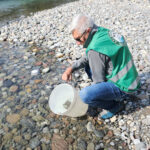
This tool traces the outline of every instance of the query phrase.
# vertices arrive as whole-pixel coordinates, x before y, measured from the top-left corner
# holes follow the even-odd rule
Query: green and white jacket
[[[105,28],[99,27],[96,33],[92,36],[92,38],[88,44],[86,51],[87,57],[89,51],[92,50],[109,57],[112,63],[112,70],[111,74],[105,74],[107,81],[112,82],[123,91],[130,93],[138,89],[140,84],[139,82],[138,75],[136,68],[133,62],[132,56],[125,41],[123,36],[115,34],[115,33]]]

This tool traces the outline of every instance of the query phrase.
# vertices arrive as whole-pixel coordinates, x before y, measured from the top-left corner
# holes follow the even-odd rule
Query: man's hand
[[[72,79],[72,68],[70,67],[68,68],[67,68],[65,72],[64,72],[62,76],[62,80],[69,81],[73,80]]]

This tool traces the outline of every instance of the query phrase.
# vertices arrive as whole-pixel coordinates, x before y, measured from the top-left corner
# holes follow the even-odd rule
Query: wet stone
[[[87,148],[87,150],[94,150],[94,143],[88,143]]]
[[[94,133],[97,137],[102,138],[104,137],[104,132],[102,131],[94,130]]]
[[[20,119],[20,115],[18,114],[11,114],[6,117],[7,122],[12,123],[10,124],[14,124],[17,123]]]
[[[35,138],[31,139],[29,144],[32,149],[33,149],[40,145],[40,142],[38,138]]]
[[[107,132],[107,136],[110,138],[114,135],[112,130],[110,130]]]
[[[1,109],[5,104],[6,103],[1,103],[0,106]]]
[[[54,134],[52,140],[52,150],[67,150],[68,149],[68,145],[66,141],[58,135]]]
[[[83,140],[82,139],[78,141],[78,145],[77,145],[79,150],[86,150],[87,148],[87,143]]]
[[[27,140],[30,140],[31,139],[31,135],[29,134],[24,134],[24,138]]]
[[[5,61],[4,59],[0,59],[0,65],[2,65],[6,62]]]
[[[55,134],[59,133],[59,129],[54,129],[54,133],[57,133]]]
[[[22,116],[27,116],[29,114],[29,110],[25,108],[20,112],[21,117]]]
[[[22,139],[22,137],[20,136],[15,136],[14,139],[16,143],[20,143]]]
[[[95,127],[93,126],[91,122],[88,122],[87,126],[86,124],[87,131],[92,132],[90,131],[94,131]]]
[[[38,116],[33,116],[33,118],[32,119],[37,122],[46,120],[40,115],[36,115]]]
[[[6,133],[4,136],[4,140],[8,141],[9,139],[10,141],[13,136],[12,133]]]
[[[16,85],[12,85],[14,86],[11,86],[9,90],[11,91],[9,92],[17,92],[18,90],[18,86]]]
[[[46,128],[43,128],[43,133],[48,133],[49,131],[48,127],[44,127]]]
[[[2,112],[1,111],[0,120],[4,121],[2,120],[5,119],[6,115],[6,113]]]
[[[7,73],[0,73],[0,78],[4,77],[6,74]]]
[[[99,150],[104,148],[104,144],[103,143],[99,143],[101,144],[97,144],[95,147],[95,150]]]
[[[10,87],[14,84],[11,80],[7,79],[8,80],[4,80],[3,85],[5,87],[9,88]]]
[[[23,127],[25,127],[33,129],[35,128],[35,123],[32,121],[28,119],[22,119],[21,118],[20,123]]]

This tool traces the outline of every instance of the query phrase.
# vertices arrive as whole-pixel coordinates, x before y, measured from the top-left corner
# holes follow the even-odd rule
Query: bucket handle
[[[77,83],[75,81],[74,77],[72,75],[72,80],[65,82],[67,81],[62,81],[62,83],[67,83],[71,85],[76,88],[77,87]]]

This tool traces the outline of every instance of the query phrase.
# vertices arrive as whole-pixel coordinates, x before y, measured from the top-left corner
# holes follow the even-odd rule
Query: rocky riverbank
[[[59,149],[64,150],[69,149],[84,150],[115,149],[146,150],[150,145],[150,101],[149,97],[150,93],[150,60],[148,55],[150,51],[150,13],[150,5],[149,1],[126,1],[128,0],[121,1],[109,0],[105,1],[91,0],[87,1],[82,0],[71,3],[52,9],[36,13],[34,15],[6,25],[0,29],[0,40],[2,41],[0,45],[0,133],[0,149],[28,149],[26,150],[34,149],[52,150]],[[82,12],[93,17],[97,24],[119,32],[125,36],[130,49],[133,55],[141,80],[142,85],[140,90],[136,94],[137,98],[130,98],[125,101],[126,107],[122,113],[108,120],[102,121],[98,121],[96,117],[87,116],[80,118],[72,118],[59,116],[55,115],[49,110],[48,101],[49,96],[53,88],[61,82],[61,74],[69,63],[81,57],[84,52],[82,48],[77,46],[68,32],[68,26],[74,14]],[[82,71],[74,73],[78,88],[82,88],[90,84],[90,82],[87,77]]]

